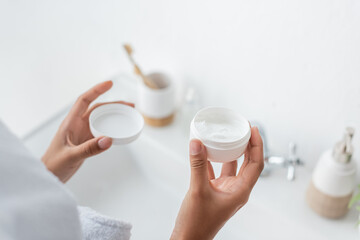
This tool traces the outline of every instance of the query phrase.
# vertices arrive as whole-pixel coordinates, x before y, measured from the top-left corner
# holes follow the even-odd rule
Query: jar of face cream
[[[207,156],[210,161],[217,162],[229,162],[238,159],[245,151],[251,136],[250,124],[246,119],[236,112],[226,108],[220,107],[207,107],[197,112],[191,123],[190,130],[190,139],[198,139],[205,145],[207,152]]]

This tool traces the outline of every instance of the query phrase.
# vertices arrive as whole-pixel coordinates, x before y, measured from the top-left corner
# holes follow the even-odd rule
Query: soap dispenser
[[[308,188],[306,195],[306,199],[309,205],[315,212],[324,217],[335,219],[345,216],[348,210],[347,206],[355,189],[356,181],[356,164],[353,158],[352,160],[353,148],[351,141],[354,134],[354,128],[347,127],[343,139],[334,146],[334,148],[327,151],[322,154],[313,173],[312,180]]]

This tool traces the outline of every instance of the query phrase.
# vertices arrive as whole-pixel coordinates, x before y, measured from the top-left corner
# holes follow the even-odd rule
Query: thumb
[[[191,187],[197,188],[201,188],[205,186],[208,182],[208,172],[206,148],[203,145],[200,140],[196,139],[192,139],[189,146],[190,154],[191,176]]]
[[[111,147],[112,143],[112,139],[108,137],[97,137],[99,138],[94,138],[89,140],[82,144],[75,147],[75,152],[74,154],[79,158],[87,158],[98,154],[106,150]]]

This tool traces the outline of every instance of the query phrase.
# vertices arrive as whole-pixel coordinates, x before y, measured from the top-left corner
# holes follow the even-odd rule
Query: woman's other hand
[[[252,126],[251,133],[251,138],[247,149],[245,153],[244,161],[238,173],[237,172],[237,161],[223,164],[221,174],[219,178],[215,178],[213,169],[211,164],[207,159],[205,146],[198,140],[191,140],[190,145],[191,180],[189,190],[183,202],[178,215],[171,239],[185,239],[189,240],[194,239],[200,240],[214,238],[217,233],[228,220],[246,203],[253,188],[264,166],[263,153],[263,145],[261,137],[257,128]]]
[[[112,81],[106,81],[95,86],[80,96],[75,103],[69,113],[60,126],[55,136],[42,159],[47,168],[63,182],[66,182],[79,168],[86,158],[96,155],[110,148],[112,144],[112,139],[107,137],[100,137],[94,138],[90,131],[89,122],[89,116],[92,110],[101,105],[111,103],[122,103],[134,107],[133,103],[128,103],[121,101],[115,102],[99,103],[89,107],[91,103],[98,97],[110,89],[113,85]]]

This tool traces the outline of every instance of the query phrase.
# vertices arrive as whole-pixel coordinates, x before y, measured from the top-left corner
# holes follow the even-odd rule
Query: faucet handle
[[[298,165],[303,165],[303,162],[297,157],[296,152],[296,145],[294,142],[290,142],[289,144],[289,148],[288,165],[288,169],[287,178],[289,181],[293,181],[295,178],[295,166]]]
[[[288,148],[289,159],[291,159],[295,157],[296,155],[296,144],[294,142],[290,142]]]

